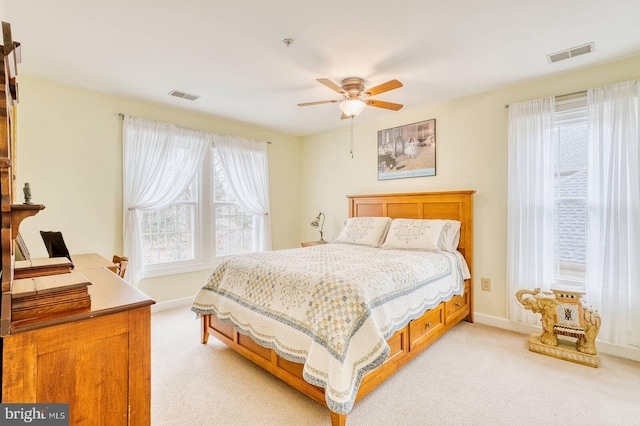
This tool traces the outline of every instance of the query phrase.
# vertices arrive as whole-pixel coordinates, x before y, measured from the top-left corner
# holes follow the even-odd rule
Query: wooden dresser
[[[91,309],[13,322],[10,335],[3,337],[2,390],[2,403],[70,403],[70,424],[105,425],[150,425],[150,305],[155,302],[104,267],[80,271],[93,283],[89,288],[92,300]]]
[[[2,264],[0,306],[0,334],[2,403],[40,404],[45,403],[69,403],[69,425],[119,425],[150,426],[150,306],[155,302],[107,268],[111,262],[96,255],[78,256],[77,268],[91,283],[88,288],[92,306],[18,320],[12,316],[12,300],[15,266],[15,245],[21,221],[43,210],[44,206],[30,203],[30,193],[25,185],[25,203],[16,203],[15,133],[17,93],[16,70],[20,44],[12,41],[10,25],[2,22],[4,61],[0,62],[0,255]]]

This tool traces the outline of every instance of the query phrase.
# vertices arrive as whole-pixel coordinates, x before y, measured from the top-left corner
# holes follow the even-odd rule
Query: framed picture
[[[431,119],[415,123],[378,131],[378,180],[382,180],[428,176],[436,176],[436,119]]]
[[[14,251],[15,253],[15,260],[30,260],[30,253],[21,235],[19,233],[14,241],[15,247]]]

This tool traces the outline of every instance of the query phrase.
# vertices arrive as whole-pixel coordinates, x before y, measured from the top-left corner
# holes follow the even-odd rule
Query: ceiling
[[[12,24],[13,38],[23,43],[20,72],[113,94],[137,98],[250,123],[301,137],[346,125],[336,104],[297,107],[297,103],[340,98],[338,94],[315,80],[324,77],[339,83],[344,77],[363,77],[367,88],[398,78],[405,87],[378,95],[375,99],[404,104],[404,110],[473,94],[508,85],[640,54],[640,0],[546,0],[528,1],[500,0],[408,0],[393,2],[386,0],[314,1],[288,0],[250,1],[184,0],[3,0],[5,20]],[[595,52],[550,65],[545,55],[595,41]],[[370,119],[397,112],[369,107],[356,120]],[[202,96],[194,102],[167,96],[173,89]],[[286,37],[295,40],[288,48],[283,41]]]

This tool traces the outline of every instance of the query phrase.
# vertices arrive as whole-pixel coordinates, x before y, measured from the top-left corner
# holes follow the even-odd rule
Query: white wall
[[[269,160],[273,248],[278,249],[296,246],[299,242],[298,229],[299,205],[300,139],[243,123],[92,91],[20,74],[18,78],[20,94],[18,109],[17,187],[16,202],[23,202],[22,188],[25,182],[31,183],[33,203],[46,205],[46,209],[23,222],[20,231],[34,257],[46,257],[47,253],[39,234],[40,229],[61,231],[72,254],[94,252],[109,258],[114,254],[122,254],[122,121],[117,113],[122,113],[175,123],[181,126],[269,141],[268,156]],[[203,272],[143,280],[138,286],[158,302],[193,295],[206,278]]]
[[[461,99],[388,114],[377,120],[368,120],[366,111],[354,121],[354,159],[349,156],[349,127],[300,139],[246,124],[79,88],[23,75],[19,75],[20,95],[18,127],[18,188],[28,181],[32,185],[33,201],[47,205],[46,210],[24,222],[21,231],[34,256],[47,256],[37,231],[42,230],[61,230],[73,253],[96,252],[108,257],[122,251],[121,150],[121,122],[118,112],[171,122],[178,125],[272,141],[269,152],[273,239],[275,249],[294,247],[301,241],[316,240],[319,233],[308,225],[320,210],[326,214],[325,239],[336,238],[347,215],[347,194],[474,189],[475,236],[474,269],[475,310],[477,314],[498,318],[506,318],[506,267],[507,110],[503,105],[550,95],[557,95],[640,77],[640,55],[623,61],[525,83]],[[437,134],[437,176],[431,177],[377,181],[377,130],[436,118]],[[206,271],[141,281],[140,287],[159,302],[192,295],[206,277]],[[492,292],[479,291],[480,276],[492,279]]]
[[[348,214],[346,195],[445,190],[477,190],[474,199],[474,308],[476,313],[490,317],[507,318],[507,301],[506,286],[507,154],[507,104],[547,96],[564,94],[625,80],[640,78],[640,55],[626,60],[504,88],[448,102],[424,106],[416,109],[389,113],[379,120],[367,120],[367,111],[354,120],[354,159],[349,156],[349,128],[304,138],[300,228],[302,240],[317,240],[317,232],[308,224],[320,209],[326,214],[325,239],[336,238]],[[382,181],[377,181],[377,130],[436,118],[436,176]],[[492,292],[480,291],[480,277],[491,278]]]

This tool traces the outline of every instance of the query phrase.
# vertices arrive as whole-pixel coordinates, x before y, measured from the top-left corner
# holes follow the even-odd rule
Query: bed
[[[334,243],[310,247],[237,256],[224,261],[213,273],[196,297],[192,308],[201,318],[201,342],[206,344],[211,334],[242,355],[328,408],[333,426],[345,425],[348,413],[357,401],[462,320],[472,321],[473,220],[472,191],[444,192],[365,195],[349,196],[349,218],[345,228],[352,230],[363,223],[384,228],[385,239],[376,244],[353,244],[345,239],[344,230]],[[457,223],[455,250],[408,250],[392,238],[416,223],[427,226],[440,236],[436,243],[433,236],[420,244],[441,244],[452,223]],[[428,219],[420,221],[402,219]]]

